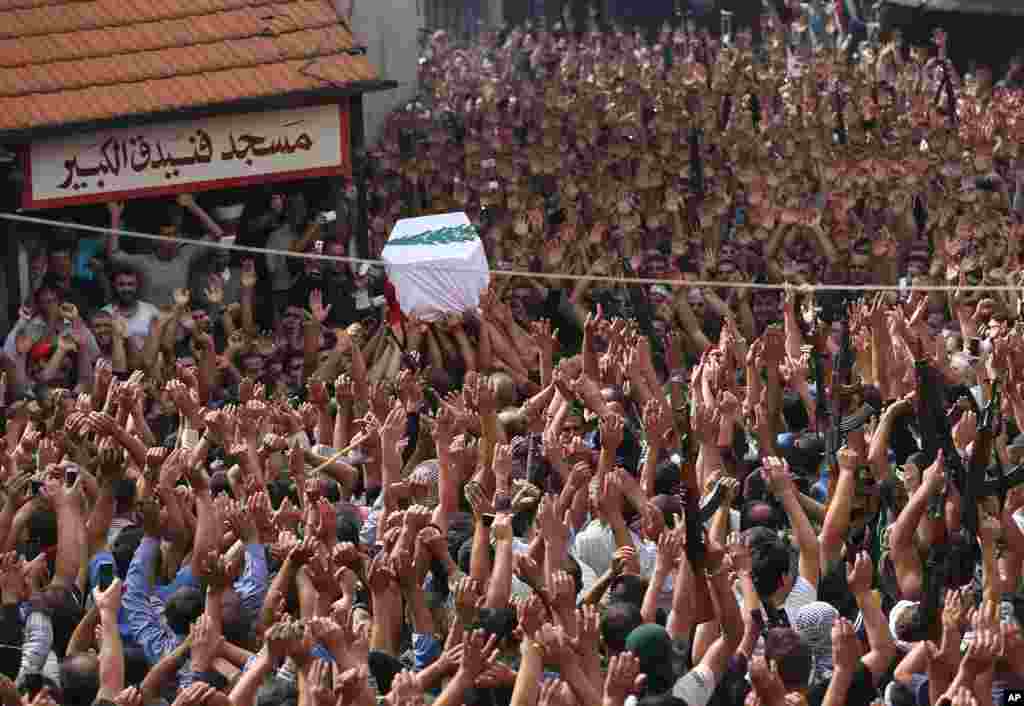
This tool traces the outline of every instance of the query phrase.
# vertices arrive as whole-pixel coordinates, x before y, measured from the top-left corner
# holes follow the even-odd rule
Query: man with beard
[[[107,203],[111,218],[111,234],[107,242],[107,256],[113,264],[132,266],[142,275],[144,299],[160,306],[169,306],[172,302],[175,289],[189,289],[189,273],[194,260],[201,254],[204,248],[199,244],[182,246],[172,241],[159,241],[153,253],[131,254],[121,251],[119,236],[116,231],[120,228],[124,206],[122,202]],[[171,207],[166,223],[159,228],[159,235],[176,238],[183,237],[180,230],[186,209],[193,214],[203,225],[209,233],[219,238],[224,234],[221,228],[194,199],[190,194],[182,194],[177,197],[177,203]]]
[[[369,304],[373,295],[368,291],[369,285],[366,271],[360,270],[362,281],[357,283],[350,273],[348,262],[341,261],[328,262],[312,258],[303,260],[303,269],[291,290],[291,302],[293,306],[305,307],[309,306],[310,295],[317,290],[321,291],[323,307],[327,314],[324,324],[332,328],[346,327],[360,319],[360,314],[364,309],[368,311],[370,307],[357,307],[356,297],[363,293],[364,304]],[[346,256],[346,248],[341,242],[329,241],[324,244],[322,253],[317,253],[316,243],[305,252],[342,257]]]
[[[159,310],[152,303],[139,300],[139,275],[133,270],[123,266],[115,266],[111,272],[111,283],[113,302],[102,309],[112,315],[118,314],[127,322],[127,335],[138,349],[142,344],[149,333],[152,322],[159,316]]]
[[[515,284],[507,290],[503,298],[508,305],[517,323],[525,330],[529,330],[533,321],[544,319],[550,320],[552,331],[557,331],[561,345],[567,348],[578,347],[582,340],[582,321],[578,320],[569,298],[568,291],[556,287],[546,288],[526,279],[517,279]]]

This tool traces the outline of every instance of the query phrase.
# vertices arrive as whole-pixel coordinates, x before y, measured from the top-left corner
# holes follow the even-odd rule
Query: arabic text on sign
[[[64,162],[66,177],[57,187],[63,190],[79,190],[89,188],[90,184],[86,179],[100,177],[94,185],[104,188],[103,176],[110,175],[115,177],[128,170],[139,173],[149,170],[164,170],[165,179],[169,180],[180,176],[180,168],[201,164],[208,164],[217,157],[212,138],[205,130],[199,129],[187,138],[192,152],[176,157],[173,150],[175,144],[166,145],[159,140],[151,141],[142,135],[125,139],[109,138],[99,147],[99,159],[93,166],[84,166],[79,154]],[[284,154],[289,155],[299,150],[309,152],[315,141],[304,131],[293,142],[287,137],[270,137],[243,133],[237,136],[229,132],[227,149],[220,152],[220,161],[241,160],[251,167],[254,159]]]

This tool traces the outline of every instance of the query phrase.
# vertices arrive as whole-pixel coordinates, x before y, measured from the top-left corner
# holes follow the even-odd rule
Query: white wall
[[[423,8],[426,0],[335,0],[340,12],[353,2],[352,25],[357,43],[366,43],[368,57],[377,69],[381,79],[399,82],[399,86],[392,90],[364,95],[364,112],[367,146],[371,147],[375,144],[385,117],[393,108],[410,100],[416,93],[417,62],[419,57],[418,31],[424,25]]]
[[[392,109],[407,102],[416,95],[419,52],[419,31],[426,23],[426,4],[433,0],[334,0],[340,14],[346,14],[349,4],[353,4],[352,23],[357,43],[366,43],[369,59],[377,69],[381,79],[399,82],[398,87],[392,90],[364,95],[364,110],[367,147],[375,145],[385,118]],[[483,0],[484,19],[494,27],[503,22],[503,0]],[[440,0],[457,3],[462,0]]]

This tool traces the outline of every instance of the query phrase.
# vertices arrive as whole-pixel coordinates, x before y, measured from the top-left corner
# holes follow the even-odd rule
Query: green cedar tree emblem
[[[473,226],[469,224],[426,231],[416,234],[389,239],[386,246],[407,246],[440,245],[473,241],[477,239],[477,232]]]

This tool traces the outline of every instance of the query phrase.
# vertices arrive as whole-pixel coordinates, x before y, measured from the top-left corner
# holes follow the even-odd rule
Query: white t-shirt
[[[710,700],[716,688],[718,679],[712,670],[702,665],[698,665],[676,681],[672,689],[672,694],[675,698],[682,699],[689,706],[705,706]],[[625,702],[625,706],[637,706],[638,701],[636,696],[630,695]]]
[[[617,548],[614,533],[610,527],[599,520],[595,519],[577,534],[572,545],[572,553],[578,561],[590,567],[596,577],[602,576],[611,566],[614,554]],[[636,552],[642,576],[649,577],[653,572],[656,555],[656,545],[646,542],[631,531],[631,539]]]
[[[793,624],[797,612],[803,607],[818,600],[816,588],[801,576],[798,576],[792,589],[783,604],[783,607],[791,624]]]
[[[1024,531],[1024,509],[1021,509],[1014,512],[1013,518],[1016,523],[1021,530]]]
[[[818,600],[816,588],[801,576],[798,576],[791,590],[782,606],[791,624],[793,623],[796,613],[803,607]],[[734,594],[739,605],[743,606],[742,592],[737,581],[734,585]]]
[[[266,259],[266,266],[271,278],[271,287],[274,292],[284,292],[288,291],[296,279],[288,267],[288,258],[282,255],[268,255]],[[273,231],[269,236],[265,248],[286,251],[299,237],[289,224],[285,224]]]
[[[130,317],[126,317],[128,338],[137,340],[133,341],[139,346],[149,334],[151,322],[159,316],[159,311],[155,305],[145,301],[138,301],[135,312]],[[118,313],[113,304],[112,304],[104,307],[102,311],[112,314]]]
[[[126,265],[135,269],[141,274],[139,295],[141,299],[151,302],[155,302],[157,306],[169,306],[173,304],[174,289],[189,288],[189,275],[193,262],[202,252],[200,245],[182,245],[173,258],[169,260],[160,259],[153,253],[130,254],[119,250],[112,254],[112,260],[116,263]]]

